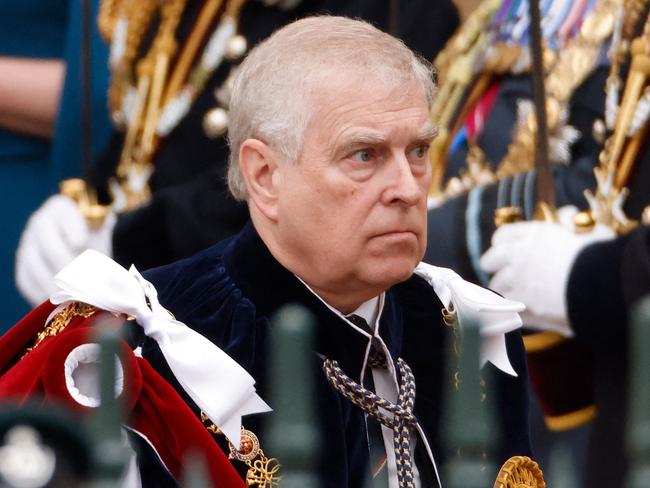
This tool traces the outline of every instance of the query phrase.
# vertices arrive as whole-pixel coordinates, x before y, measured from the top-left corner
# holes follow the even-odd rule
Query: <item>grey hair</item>
[[[229,130],[230,157],[228,171],[228,185],[233,196],[238,200],[247,200],[246,186],[239,167],[239,153],[242,143],[249,138],[258,138],[278,151],[287,159],[295,162],[299,159],[305,131],[313,115],[310,104],[312,95],[327,74],[372,77],[394,87],[413,81],[418,82],[430,105],[435,91],[431,65],[411,51],[403,42],[363,21],[333,16],[318,16],[301,19],[282,28],[254,48],[240,66],[234,80],[230,103]]]

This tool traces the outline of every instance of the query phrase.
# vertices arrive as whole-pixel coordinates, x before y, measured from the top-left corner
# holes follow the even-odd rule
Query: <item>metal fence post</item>
[[[317,488],[318,478],[315,472],[318,453],[320,445],[320,434],[315,422],[314,381],[314,319],[305,308],[295,305],[289,305],[278,311],[272,322],[272,334],[270,348],[270,372],[271,384],[270,405],[274,408],[268,432],[269,451],[282,463],[280,487],[285,488]]]
[[[462,340],[459,356],[454,344],[449,344],[447,365],[453,376],[444,400],[445,409],[442,416],[444,437],[447,447],[447,460],[443,471],[444,475],[443,486],[450,488],[487,488],[494,481],[489,479],[496,471],[490,464],[488,447],[493,442],[492,415],[489,396],[482,399],[480,370],[480,348],[479,325],[474,322],[468,322],[459,333]]]
[[[627,428],[627,447],[630,464],[630,469],[626,486],[630,488],[644,488],[650,486],[650,384],[648,380],[648,372],[650,372],[650,297],[646,297],[634,308],[632,316],[632,328],[629,347],[630,377],[629,422]]]

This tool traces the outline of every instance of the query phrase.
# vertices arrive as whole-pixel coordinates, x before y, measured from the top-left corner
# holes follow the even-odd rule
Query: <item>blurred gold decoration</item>
[[[629,191],[625,186],[629,179],[645,136],[645,130],[640,129],[647,123],[647,116],[639,115],[639,111],[644,111],[648,102],[644,93],[650,76],[650,17],[646,18],[643,33],[631,42],[629,50],[627,48],[628,40],[624,37],[633,32],[645,4],[639,0],[628,0],[625,5],[623,37],[619,42],[620,46],[613,50],[614,59],[610,71],[608,90],[616,89],[616,82],[620,65],[625,62],[624,54],[629,51],[631,57],[629,69],[620,105],[613,105],[620,98],[608,92],[606,111],[610,119],[615,121],[612,133],[605,142],[599,157],[599,165],[594,169],[597,185],[595,191],[586,190],[585,195],[590,207],[589,213],[594,225],[599,224],[608,226],[619,234],[627,232],[639,223],[627,218],[623,209]]]
[[[576,233],[583,233],[591,231],[596,222],[593,218],[591,212],[586,211],[582,211],[577,214],[574,218],[574,228]]]
[[[480,4],[474,12],[467,19],[441,52],[436,59],[434,63],[439,79],[439,88],[430,110],[430,114],[433,124],[438,127],[439,132],[431,147],[430,158],[432,169],[432,181],[430,189],[430,194],[435,197],[441,195],[447,149],[452,134],[450,125],[455,112],[461,101],[464,93],[474,78],[474,71],[479,58],[484,54],[489,45],[489,37],[485,28],[491,20],[494,14],[501,4],[503,0],[486,0]],[[486,77],[478,81],[483,90],[488,86],[490,78]]]
[[[432,122],[439,127],[439,135],[433,143],[430,153],[433,174],[430,196],[438,202],[457,194],[461,186],[454,179],[443,189],[443,181],[449,144],[460,127],[458,120],[463,118],[469,108],[478,100],[494,74],[515,71],[515,64],[520,64],[526,50],[514,45],[501,43],[490,45],[492,39],[484,27],[490,22],[501,2],[485,2],[480,6],[437,58],[435,64],[440,74],[440,90],[431,108]],[[545,79],[549,135],[554,137],[557,143],[555,147],[561,153],[568,153],[566,149],[577,137],[577,131],[565,124],[568,104],[574,91],[594,69],[603,43],[609,38],[613,31],[616,19],[624,0],[598,0],[594,8],[586,17],[578,33],[559,54],[544,49],[544,62],[547,72]],[[496,172],[498,178],[508,177],[532,169],[535,149],[536,125],[532,110],[517,127],[506,155],[498,165]],[[474,81],[473,96],[467,97],[463,107],[459,108],[466,90]],[[478,76],[474,73],[480,69],[482,73]],[[457,121],[453,127],[454,116]]]
[[[543,474],[537,463],[530,458],[525,456],[514,456],[506,461],[500,470],[494,483],[493,488],[545,488],[546,486]]]
[[[77,204],[81,212],[84,216],[90,228],[96,230],[100,228],[109,212],[109,207],[98,203],[96,193],[83,179],[77,178],[63,180],[59,185],[59,190],[61,194],[69,197]]]
[[[578,34],[569,43],[545,78],[547,119],[549,132],[557,130],[562,122],[562,115],[574,91],[587,77],[592,71],[598,58],[602,44],[612,33],[616,19],[616,15],[622,4],[622,0],[600,0],[594,9],[585,19]],[[536,128],[534,113],[530,112],[523,123],[518,127],[506,155],[497,168],[497,175],[501,178],[532,170],[534,157]]]
[[[176,32],[188,0],[143,0],[135,3],[122,0],[104,0],[100,7],[102,28],[110,33],[112,78],[109,93],[112,120],[126,131],[115,180],[109,185],[118,211],[131,210],[149,202],[151,194],[148,181],[154,170],[154,158],[161,138],[169,134],[189,111],[196,96],[202,91],[211,75],[224,58],[234,60],[243,57],[248,47],[246,39],[236,33],[240,12],[245,0],[229,0],[223,9],[224,0],[205,0],[188,36],[181,47],[177,45]],[[208,113],[203,123],[207,133],[212,137],[224,135],[227,124],[227,113]],[[146,33],[155,17],[161,18],[145,55],[138,59]]]
[[[511,206],[507,207],[502,207],[495,209],[494,222],[496,227],[500,227],[502,225],[521,221],[523,217],[523,213],[521,207],[516,207]]]

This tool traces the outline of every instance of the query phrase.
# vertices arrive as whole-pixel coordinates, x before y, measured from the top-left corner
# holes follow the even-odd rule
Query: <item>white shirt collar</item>
[[[383,310],[383,300],[384,299],[380,300],[380,295],[367,301],[362,304],[355,310],[349,315],[356,315],[362,317],[368,324],[373,326],[372,329],[375,329],[374,324],[375,326],[380,310],[380,304]],[[383,299],[383,294],[381,296]]]
[[[350,315],[357,315],[364,318],[376,335],[378,328],[377,326],[382,313],[385,299],[385,291],[382,294],[363,303],[354,311]],[[352,327],[352,328],[370,338],[370,334],[366,331],[353,324],[347,317],[320,297],[307,283],[298,276],[294,275],[299,281],[329,309]]]

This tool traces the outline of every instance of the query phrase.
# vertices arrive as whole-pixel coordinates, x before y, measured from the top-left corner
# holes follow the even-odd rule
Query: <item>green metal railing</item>
[[[317,488],[316,462],[319,454],[321,437],[316,420],[314,355],[313,351],[314,335],[314,319],[305,308],[293,305],[282,308],[273,319],[271,344],[269,349],[270,355],[270,375],[272,388],[270,402],[275,410],[269,420],[270,424],[267,443],[269,450],[282,464],[281,477],[281,487],[286,488]]]
[[[648,378],[650,371],[650,297],[646,297],[638,304],[632,315],[632,326],[629,349],[630,372],[629,409],[627,436],[628,455],[630,463],[630,469],[626,486],[630,488],[643,488],[650,487],[650,385]]]
[[[447,356],[447,366],[452,377],[448,383],[449,388],[445,397],[445,407],[442,424],[444,436],[448,450],[448,459],[443,471],[446,488],[486,488],[492,485],[485,475],[492,476],[496,472],[490,462],[490,449],[494,442],[494,430],[490,421],[492,417],[491,398],[482,392],[482,380],[479,368],[480,348],[479,325],[475,322],[470,322],[459,332],[462,343],[455,345],[449,344]],[[456,351],[460,345],[460,354]]]

